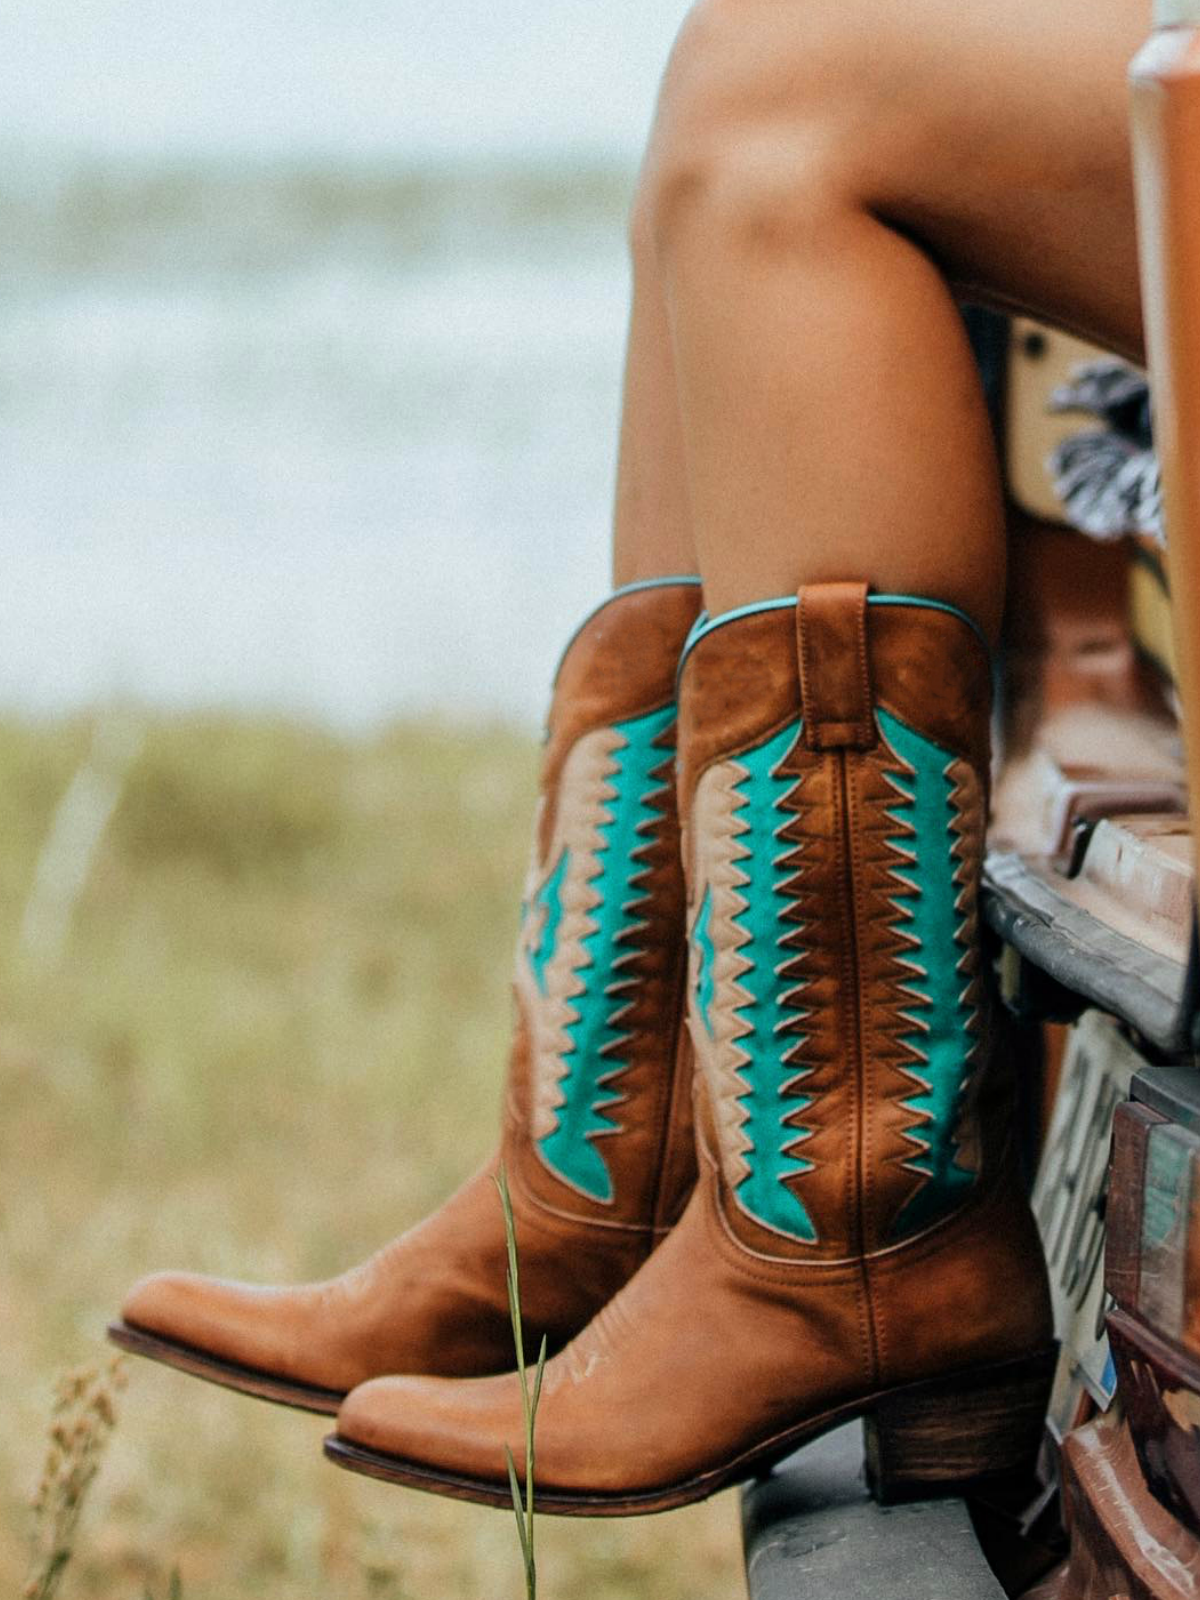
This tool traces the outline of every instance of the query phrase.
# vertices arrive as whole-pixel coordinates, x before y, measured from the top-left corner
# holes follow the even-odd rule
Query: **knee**
[[[688,16],[668,64],[632,213],[631,238],[635,261],[652,254],[661,262],[697,239],[710,249],[723,246],[793,248],[838,199],[847,173],[851,126],[862,119],[847,62],[846,13],[856,15],[854,0],[803,0],[782,7],[774,0],[699,0]]]

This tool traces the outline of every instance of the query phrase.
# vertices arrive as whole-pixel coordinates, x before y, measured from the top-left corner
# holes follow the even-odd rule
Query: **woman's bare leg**
[[[979,387],[949,283],[994,302],[1021,306],[1136,355],[1141,339],[1125,106],[1125,65],[1148,26],[1144,7],[1129,0],[1011,0],[985,8],[925,0],[701,0],[685,26],[668,70],[639,202],[642,277],[659,271],[671,336],[694,535],[710,611],[793,590],[800,584],[849,576],[957,603],[994,629],[1003,599],[1004,541],[996,469]]]
[[[696,573],[697,568],[688,497],[678,399],[666,308],[654,253],[640,212],[633,224],[634,288],[626,363],[613,538],[613,575],[615,586],[658,577]]]

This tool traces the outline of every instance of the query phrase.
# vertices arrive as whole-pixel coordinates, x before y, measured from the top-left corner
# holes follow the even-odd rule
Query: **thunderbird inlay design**
[[[613,1188],[601,1141],[620,1133],[621,1075],[628,1065],[623,1049],[631,1036],[624,1025],[638,986],[639,935],[645,928],[647,854],[670,801],[671,755],[666,740],[676,717],[672,706],[582,736],[570,751],[561,776],[549,849],[531,864],[518,952],[516,987],[530,1033],[534,1144],[546,1166],[562,1181],[595,1201],[611,1203]]]

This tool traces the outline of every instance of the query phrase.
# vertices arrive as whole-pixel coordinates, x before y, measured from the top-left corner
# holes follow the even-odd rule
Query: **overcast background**
[[[682,0],[528,0],[509,8],[462,0],[417,5],[369,0],[76,0],[7,0],[0,21],[0,703],[48,710],[130,694],[153,703],[270,706],[355,727],[412,709],[536,719],[562,637],[607,584],[607,533],[626,293],[623,218],[634,167]]]

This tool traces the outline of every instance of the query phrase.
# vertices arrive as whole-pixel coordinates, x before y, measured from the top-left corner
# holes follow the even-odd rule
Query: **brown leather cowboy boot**
[[[987,804],[990,683],[988,653],[968,619],[944,606],[835,583],[715,619],[694,632],[681,677],[678,763],[690,929],[689,1018],[703,1083],[698,1108],[702,1176],[680,1224],[644,1267],[546,1370],[536,1433],[538,1505],[545,1511],[602,1516],[657,1511],[699,1499],[762,1470],[837,1423],[866,1418],[872,1481],[885,1497],[996,1474],[1025,1465],[1037,1450],[1053,1361],[1045,1266],[1013,1158],[1013,1063],[981,952],[976,908]],[[391,1481],[506,1506],[505,1445],[523,1462],[520,1381],[510,1376],[456,1383],[432,1378],[379,1378],[349,1395],[326,1450],[338,1463]]]
[[[498,1156],[431,1217],[340,1278],[298,1288],[262,1288],[176,1273],[149,1277],[133,1288],[110,1335],[120,1346],[244,1392],[316,1411],[334,1412],[345,1392],[367,1378],[394,1371],[468,1375],[510,1370],[515,1359],[506,1288],[506,1237],[494,1176],[502,1161],[507,1169],[520,1252],[524,1321],[531,1337],[557,1348],[578,1332],[638,1267],[681,1212],[694,1181],[690,1055],[681,1023],[685,972],[684,901],[674,783],[675,684],[680,653],[699,607],[698,579],[633,584],[612,597],[585,622],[564,653],[554,691],[515,979],[518,1006]]]

